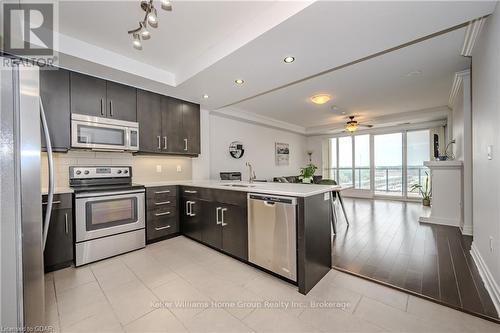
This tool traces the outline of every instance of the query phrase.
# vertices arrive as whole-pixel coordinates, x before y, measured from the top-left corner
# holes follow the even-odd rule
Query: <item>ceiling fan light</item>
[[[172,11],[172,2],[169,0],[162,0],[161,3],[161,8],[164,10],[168,11]]]
[[[158,23],[157,14],[156,8],[152,7],[151,7],[150,11],[147,16],[147,20],[149,24],[151,27],[156,28],[158,27]]]
[[[358,125],[355,123],[350,123],[345,126],[346,131],[350,132],[351,133],[355,132],[358,128]]]
[[[142,45],[140,37],[138,33],[134,33],[133,36],[133,47],[138,50],[142,50]]]

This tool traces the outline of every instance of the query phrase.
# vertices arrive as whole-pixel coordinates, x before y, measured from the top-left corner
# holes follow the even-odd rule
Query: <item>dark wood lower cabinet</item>
[[[71,194],[54,195],[53,205],[47,238],[46,246],[44,252],[44,263],[45,271],[48,272],[71,266],[74,260],[73,227],[72,198]],[[44,203],[43,208],[43,215],[45,219],[46,207]],[[43,195],[42,202],[47,203],[47,197]]]
[[[221,212],[221,222],[222,240],[221,247],[223,251],[242,259],[247,260],[248,258],[248,232],[247,213],[246,204],[244,207],[240,206],[223,204]]]
[[[163,186],[161,187],[157,187],[147,188],[146,193],[146,242],[149,243],[164,239],[176,234],[180,231],[179,224],[179,210],[177,196],[177,186]]]
[[[228,191],[200,189],[196,190],[191,188],[187,189],[181,189],[182,200],[181,201],[181,232],[189,237],[204,243],[243,260],[248,260],[248,237],[247,216],[246,193],[240,193],[237,194],[233,191]],[[225,197],[229,203],[217,201],[215,199],[224,199]]]

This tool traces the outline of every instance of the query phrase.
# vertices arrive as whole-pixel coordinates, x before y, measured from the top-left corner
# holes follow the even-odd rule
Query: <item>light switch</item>
[[[488,160],[492,160],[493,158],[492,154],[493,146],[491,145],[490,144],[487,148],[487,154]]]
[[[157,173],[161,173],[162,171],[162,166],[160,165],[156,165],[156,171]]]
[[[181,165],[177,165],[177,169],[176,167],[177,172],[182,172],[182,168]]]

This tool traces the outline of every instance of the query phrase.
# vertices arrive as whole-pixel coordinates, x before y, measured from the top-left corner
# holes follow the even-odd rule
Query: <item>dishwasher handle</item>
[[[277,204],[275,203],[290,205],[297,205],[297,198],[293,197],[279,196],[260,194],[252,193],[248,193],[248,200],[253,200],[264,201],[264,202],[267,206],[271,206]]]

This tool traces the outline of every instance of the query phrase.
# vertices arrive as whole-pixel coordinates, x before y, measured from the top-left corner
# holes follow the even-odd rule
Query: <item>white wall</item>
[[[474,246],[484,262],[497,286],[500,285],[500,153],[500,43],[500,7],[498,4],[493,15],[489,17],[477,41],[472,54],[472,111],[473,153],[473,212],[474,228],[473,232]],[[493,146],[493,159],[488,161],[487,150],[489,145]],[[490,236],[492,240],[492,251],[490,247]]]
[[[206,180],[210,179],[210,114],[208,110],[200,109],[200,126],[201,148],[201,152],[198,157],[192,159],[192,180]]]
[[[274,177],[279,176],[299,175],[299,169],[305,165],[307,161],[306,144],[306,136],[265,126],[228,118],[217,114],[210,114],[209,118],[210,144],[210,178],[215,179],[219,179],[219,173],[223,171],[241,171],[244,180],[248,179],[248,172],[245,162],[250,162],[254,167],[256,173],[257,179],[263,179],[270,180]],[[275,142],[289,143],[290,147],[290,162],[289,166],[276,166],[275,161]],[[230,156],[228,150],[229,144],[234,141],[239,141],[243,143],[245,151],[244,156],[240,159],[235,159]]]
[[[457,160],[463,160],[464,154],[463,144],[464,142],[464,88],[463,83],[459,89],[453,107],[452,130],[452,138],[456,140],[456,143],[453,147],[453,152]]]

